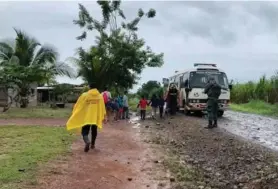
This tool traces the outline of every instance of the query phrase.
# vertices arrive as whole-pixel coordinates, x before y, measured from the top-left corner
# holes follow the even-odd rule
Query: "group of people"
[[[163,117],[164,109],[165,100],[163,96],[160,96],[158,99],[157,95],[154,94],[149,102],[143,95],[139,102],[137,106],[137,108],[140,108],[140,114],[141,120],[145,120],[146,114],[146,110],[147,106],[151,106],[152,108],[152,118],[155,118],[157,113],[158,108],[159,110],[160,118],[162,118]]]
[[[114,115],[114,120],[117,121],[121,119],[129,119],[129,109],[127,91],[125,91],[123,95],[119,94],[116,98],[112,98],[111,93],[105,87],[105,89],[102,93],[102,94],[107,112],[112,112]]]
[[[179,92],[175,84],[171,84],[168,91],[167,91],[165,95],[159,95],[153,94],[150,101],[148,101],[143,95],[139,102],[137,106],[137,108],[140,108],[140,113],[142,121],[143,120],[145,120],[147,106],[151,106],[152,110],[152,118],[156,118],[157,112],[159,111],[160,118],[163,118],[164,114],[170,113],[171,115],[175,115],[177,110],[179,97]]]
[[[90,90],[82,94],[78,99],[75,105],[74,105],[72,114],[67,123],[67,130],[81,129],[81,133],[85,144],[84,151],[87,152],[91,149],[95,149],[95,143],[97,135],[97,130],[102,128],[103,121],[108,121],[107,116],[107,112],[110,110],[115,113],[115,119],[125,119],[129,118],[128,106],[128,102],[127,91],[124,92],[124,95],[118,95],[118,97],[113,99],[110,92],[106,88],[101,94],[96,87],[96,83],[89,83]],[[162,95],[158,97],[154,94],[149,102],[144,96],[141,98],[137,107],[140,107],[141,119],[144,120],[146,115],[146,110],[147,106],[152,106],[152,116],[155,117],[158,109],[161,118],[163,117],[163,113],[166,111],[173,115],[176,113],[177,107],[178,102],[179,92],[177,88],[174,84],[171,84],[165,96]],[[217,127],[218,99],[221,93],[221,86],[217,84],[214,78],[210,78],[208,83],[204,91],[208,96],[207,106],[208,116],[208,124],[207,128],[211,129],[212,128]],[[89,138],[89,133],[91,129],[91,141]],[[167,105],[164,111],[165,101]]]

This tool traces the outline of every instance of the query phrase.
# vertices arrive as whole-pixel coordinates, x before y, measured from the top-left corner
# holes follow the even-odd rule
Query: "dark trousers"
[[[140,111],[141,115],[141,119],[144,120],[145,120],[146,112],[146,110],[142,110]]]
[[[176,101],[170,101],[168,107],[171,115],[175,115],[177,110],[177,105]]]
[[[126,119],[130,118],[129,117],[129,108],[127,107],[123,107],[123,117],[121,118]]]
[[[82,127],[82,133],[81,133],[83,137],[83,139],[86,144],[90,143],[89,136],[90,128],[91,130],[91,143],[94,147],[95,143],[95,142],[97,135],[97,126],[95,125],[86,125]]]
[[[160,118],[164,117],[163,116],[163,113],[164,107],[162,106],[159,107]]]
[[[218,113],[218,103],[216,99],[208,99],[207,104],[207,109],[208,117],[209,121],[217,121]]]

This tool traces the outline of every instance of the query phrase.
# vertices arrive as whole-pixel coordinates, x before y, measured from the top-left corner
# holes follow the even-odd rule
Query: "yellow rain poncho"
[[[87,92],[82,94],[79,98],[75,105],[71,116],[66,124],[67,130],[71,130],[76,129],[80,130],[83,126],[88,125],[97,125],[101,130],[102,126],[102,123],[106,115],[106,111],[104,101],[102,96],[97,89],[92,89]]]

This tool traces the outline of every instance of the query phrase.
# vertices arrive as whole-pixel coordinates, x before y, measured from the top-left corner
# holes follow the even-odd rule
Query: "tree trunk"
[[[28,97],[24,96],[21,96],[20,104],[20,108],[27,108],[28,106]]]
[[[20,108],[27,108],[28,106],[29,101],[28,98],[29,92],[29,88],[27,87],[24,87],[20,88],[19,97],[20,95]]]

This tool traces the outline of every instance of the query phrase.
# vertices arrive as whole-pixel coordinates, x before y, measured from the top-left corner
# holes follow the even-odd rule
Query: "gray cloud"
[[[143,73],[141,82],[153,79],[161,80],[161,78],[171,75],[176,70],[190,68],[194,62],[215,62],[222,68],[227,71],[229,77],[241,81],[256,79],[261,75],[265,73],[268,75],[272,74],[277,67],[278,55],[278,44],[277,35],[278,23],[275,21],[278,16],[278,3],[274,2],[190,2],[183,1],[175,2],[167,1],[163,2],[155,1],[124,1],[122,4],[127,18],[134,18],[137,14],[138,7],[147,10],[151,8],[157,9],[157,16],[152,19],[144,19],[140,24],[139,31],[139,35],[145,39],[147,44],[151,46],[154,51],[165,53],[165,65],[161,68],[147,68]],[[0,33],[0,38],[15,37],[12,27],[20,28],[36,38],[43,43],[49,43],[55,45],[58,49],[61,55],[62,60],[70,56],[73,56],[76,48],[80,46],[88,47],[94,43],[94,33],[91,33],[86,41],[82,42],[75,40],[75,37],[79,35],[82,31],[71,22],[78,17],[78,2],[0,2],[0,20],[1,24]],[[93,16],[97,18],[101,18],[101,12],[95,2],[83,2]],[[63,82],[80,83],[82,80],[69,80],[65,78],[58,78]]]

